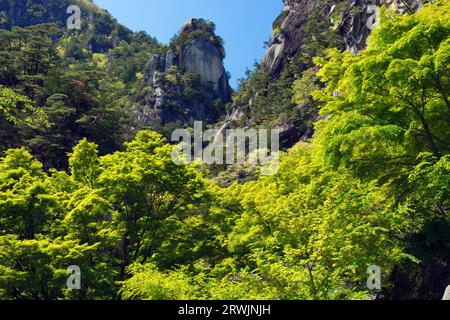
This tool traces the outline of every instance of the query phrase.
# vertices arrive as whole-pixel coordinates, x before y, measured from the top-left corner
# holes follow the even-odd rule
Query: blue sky
[[[247,68],[252,69],[255,60],[260,61],[264,55],[264,42],[270,38],[272,30],[272,23],[282,10],[283,5],[281,0],[93,0],[96,4],[110,12],[122,24],[135,31],[145,31],[163,43],[168,43],[170,39],[181,27],[188,18],[203,18],[215,22],[217,26],[216,32],[224,39],[227,56],[225,63],[227,69],[232,75],[231,85],[235,87],[238,79],[243,77]]]

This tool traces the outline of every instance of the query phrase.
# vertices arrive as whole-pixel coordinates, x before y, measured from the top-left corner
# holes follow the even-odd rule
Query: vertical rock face
[[[283,11],[273,24],[274,33],[267,52],[263,61],[263,66],[267,68],[271,74],[277,76],[288,59],[296,55],[300,52],[301,46],[305,41],[309,41],[308,37],[311,31],[308,23],[313,19],[317,22],[324,21],[328,21],[330,29],[334,25],[339,35],[343,37],[346,49],[355,53],[365,48],[367,44],[367,38],[370,34],[373,26],[376,22],[377,9],[382,6],[386,6],[400,13],[417,11],[420,7],[422,2],[421,0],[349,0],[345,1],[333,0],[284,0],[285,7]],[[315,15],[311,15],[314,11]]]
[[[231,90],[229,83],[228,76],[224,66],[225,51],[222,45],[219,46],[208,38],[201,37],[195,38],[184,46],[178,54],[171,49],[166,52],[163,56],[155,55],[149,62],[146,73],[146,79],[152,84],[154,72],[166,72],[173,66],[190,73],[198,75],[203,84],[212,86],[217,96],[221,99],[227,102],[231,101]],[[199,19],[189,19],[184,25],[180,31],[180,37],[198,28]]]
[[[214,32],[215,25],[202,19],[189,19],[182,27],[177,38],[173,40],[168,51],[161,55],[156,55],[149,61],[144,77],[153,94],[145,99],[144,104],[138,105],[136,112],[138,120],[149,126],[155,120],[165,123],[180,121],[186,123],[195,120],[199,121],[214,122],[225,113],[224,105],[231,101],[231,88],[229,84],[229,78],[224,66],[225,51],[220,39]],[[198,78],[198,82],[186,84],[181,78],[183,74],[195,74]],[[196,91],[195,97],[186,97],[186,92]],[[221,106],[217,107],[217,100],[221,101]]]
[[[273,127],[277,126],[281,131],[282,146],[288,148],[299,141],[309,139],[313,133],[313,124],[318,118],[317,106],[312,102],[296,106],[287,99],[278,103],[277,98],[278,92],[270,85],[279,81],[287,88],[292,85],[296,79],[300,79],[306,70],[314,68],[313,58],[325,54],[325,50],[329,48],[336,48],[356,53],[367,46],[367,39],[371,32],[378,22],[381,7],[385,6],[400,13],[417,11],[422,1],[427,0],[284,0],[284,8],[273,24],[273,34],[266,53],[255,78],[262,77],[268,72],[263,84],[254,81],[250,77],[247,87],[243,89],[245,99],[240,99],[233,104],[232,112],[228,115],[223,124],[223,129],[244,123],[249,128],[262,118],[265,125]],[[262,106],[259,110],[255,106]]]
[[[339,32],[344,38],[347,50],[353,53],[356,53],[366,47],[367,43],[367,39],[377,21],[377,11],[381,6],[385,6],[399,13],[411,12],[409,13],[416,12],[422,5],[422,0],[353,0],[348,2],[341,12],[338,12],[341,18],[337,28]],[[335,4],[331,9],[330,16],[333,14],[337,7]]]
[[[165,72],[169,72],[167,71],[173,66],[174,58],[174,54],[172,50],[170,50],[166,53],[165,62]]]
[[[228,85],[228,81],[223,63],[224,56],[215,45],[208,41],[203,39],[195,39],[192,43],[186,46],[180,54],[179,65],[188,72],[194,73],[198,75],[203,83],[207,84],[211,84],[218,97],[229,102],[230,98],[230,93]]]
[[[159,71],[161,68],[161,56],[159,55],[154,55],[149,62],[147,66],[147,68],[145,72],[145,78],[146,82],[152,83],[153,85],[155,72]]]
[[[267,68],[272,75],[277,75],[281,70],[288,59],[298,53],[302,44],[308,37],[308,31],[306,26],[312,11],[317,8],[321,8],[322,14],[322,19],[327,19],[327,13],[330,11],[326,9],[328,1],[318,0],[284,0],[285,6],[282,13],[278,16],[273,25],[273,36],[266,54],[263,60],[263,66]]]

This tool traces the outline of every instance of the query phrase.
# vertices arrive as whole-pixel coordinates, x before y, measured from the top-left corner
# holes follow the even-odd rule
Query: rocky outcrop
[[[283,75],[282,86],[287,88],[306,70],[313,66],[312,58],[315,54],[308,51],[308,55],[302,55],[304,47],[308,46],[318,38],[322,37],[320,46],[327,42],[329,37],[334,40],[329,42],[327,47],[336,47],[345,48],[343,40],[337,37],[327,35],[327,39],[323,39],[323,35],[327,33],[331,34],[331,23],[329,19],[330,8],[338,0],[284,0],[285,7],[273,24],[273,36],[263,60],[257,71],[260,75],[268,71],[270,76],[264,79],[265,83],[258,82],[247,86],[249,101],[234,103],[232,111],[225,120],[222,130],[243,123],[248,127],[252,127],[259,121],[258,125],[262,125],[280,130],[281,146],[287,149],[299,141],[309,139],[313,131],[312,123],[317,115],[316,110],[310,110],[309,106],[286,105],[292,100],[286,99],[276,107],[280,109],[280,113],[265,114],[261,116],[255,106],[264,105],[267,101],[276,101],[278,92],[274,90],[271,93],[269,87]],[[291,119],[289,114],[296,113],[296,119]],[[296,65],[292,68],[287,68],[288,64]],[[273,106],[266,106],[266,110],[270,110]],[[262,124],[260,118],[265,118]],[[291,70],[287,72],[283,72],[287,69]],[[304,124],[301,119],[305,119]]]
[[[356,53],[366,47],[368,37],[378,22],[381,6],[387,6],[391,9],[400,13],[413,12],[420,8],[421,0],[284,0],[285,7],[273,24],[273,35],[264,58],[258,71],[262,74],[268,70],[269,76],[267,81],[259,88],[249,90],[249,100],[239,105],[233,105],[233,110],[240,110],[241,119],[235,119],[236,112],[232,111],[224,123],[224,127],[239,123],[246,122],[246,126],[252,127],[252,114],[247,114],[241,110],[250,110],[250,113],[259,113],[251,107],[253,101],[258,100],[258,91],[267,92],[271,84],[279,80],[287,87],[302,76],[305,71],[314,67],[313,58],[318,55],[324,55],[327,48],[338,48]],[[285,142],[283,146],[288,147],[299,141],[309,139],[313,132],[313,124],[317,118],[316,106],[312,103],[308,106],[283,105],[286,117],[280,129]],[[265,114],[266,119],[272,122],[264,124],[272,127],[279,125],[278,114]],[[295,123],[289,117],[293,114],[297,115],[301,113],[300,119],[297,118]],[[268,100],[275,100],[276,91]],[[270,110],[270,105],[265,107]],[[247,102],[250,108],[246,107]]]
[[[366,47],[368,37],[376,22],[377,9],[386,6],[400,13],[417,11],[421,6],[422,0],[349,0],[345,1],[333,0],[284,0],[285,6],[283,11],[273,24],[274,33],[262,65],[267,68],[273,76],[277,76],[290,58],[300,53],[301,48],[304,43],[310,41],[311,29],[309,22],[313,21],[317,24],[321,21],[329,21],[329,28],[334,26],[338,35],[342,36],[347,50],[356,53]]]
[[[319,21],[326,21],[328,18],[329,8],[327,9],[329,3],[333,4],[333,1],[313,0],[284,0],[285,7],[282,12],[275,21],[273,25],[273,36],[266,54],[262,62],[263,66],[269,70],[271,74],[277,76],[282,70],[288,59],[299,53],[301,46],[309,38],[311,31],[307,28],[308,24],[311,20],[311,15],[314,10],[319,14],[313,18]]]
[[[411,13],[416,12],[422,5],[422,0],[353,0],[347,2],[344,8],[337,13],[340,18],[338,22],[337,28],[339,32],[343,37],[348,51],[355,53],[365,48],[367,44],[367,39],[376,24],[378,10],[381,6],[385,6],[399,13],[403,13],[407,12]],[[330,11],[330,18],[338,8],[338,5],[333,5]],[[333,18],[330,19],[334,24]]]
[[[163,56],[157,55],[153,56],[149,62],[145,74],[145,78],[148,83],[153,84],[154,76],[156,72],[160,72],[167,73],[173,65],[180,69],[187,72],[193,73],[198,75],[203,84],[207,85],[211,85],[214,91],[219,98],[227,102],[231,101],[231,90],[227,73],[223,64],[224,56],[224,51],[218,49],[215,45],[208,41],[203,39],[196,39],[188,45],[176,56],[172,50],[168,50]]]
[[[222,45],[218,42],[217,37],[212,30],[211,23],[200,19],[190,19],[184,24],[179,33],[178,38],[173,41],[171,48],[161,55],[154,55],[147,65],[144,77],[146,84],[151,88],[152,94],[144,99],[144,103],[138,104],[135,112],[139,121],[147,125],[158,119],[162,124],[179,121],[186,123],[193,121],[215,122],[224,112],[224,105],[231,101],[231,88],[229,84],[229,77],[224,66],[225,51]],[[189,74],[198,76],[199,83],[184,84],[179,78],[180,74]],[[186,99],[182,94],[192,89],[197,91],[195,98]],[[217,110],[217,106],[212,106],[217,99],[221,101],[222,109]],[[168,75],[175,79],[175,83],[166,80]]]
[[[179,65],[188,72],[194,73],[198,75],[203,83],[207,84],[211,84],[218,97],[224,100],[230,100],[230,92],[226,72],[223,63],[224,56],[223,52],[220,52],[215,45],[208,41],[203,39],[195,39],[191,44],[187,45],[181,53],[179,59]]]
[[[154,55],[149,62],[147,66],[147,68],[145,72],[145,81],[148,83],[153,84],[154,80],[155,73],[161,71],[162,71],[164,64],[161,64],[162,60],[160,55]]]

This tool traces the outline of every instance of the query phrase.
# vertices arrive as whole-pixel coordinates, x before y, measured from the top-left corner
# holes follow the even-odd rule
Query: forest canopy
[[[0,31],[0,106],[0,299],[52,300],[75,299],[237,299],[256,300],[371,299],[377,296],[390,297],[397,277],[430,277],[419,267],[432,265],[438,278],[450,261],[450,129],[450,2],[443,0],[427,6],[417,13],[400,15],[384,10],[381,26],[370,35],[368,47],[356,55],[336,49],[326,50],[325,55],[314,60],[315,65],[291,86],[282,90],[298,102],[316,102],[320,107],[320,117],[312,140],[300,142],[282,154],[281,167],[277,174],[223,187],[208,179],[207,168],[200,164],[175,164],[172,160],[173,146],[159,133],[143,129],[130,138],[126,107],[143,86],[139,73],[151,53],[161,52],[162,47],[148,36],[134,34],[130,39],[113,41],[109,54],[88,52],[83,35],[57,39],[55,25],[41,25]],[[78,265],[83,273],[81,290],[67,289],[67,267]],[[375,265],[382,271],[383,291],[367,288],[368,270]]]

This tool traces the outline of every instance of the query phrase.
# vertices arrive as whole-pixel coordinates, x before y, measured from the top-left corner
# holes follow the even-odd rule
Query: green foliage
[[[372,35],[369,47],[358,56],[354,56],[334,50],[330,51],[327,62],[321,58],[316,61],[323,67],[319,74],[328,85],[324,92],[318,92],[316,97],[327,103],[321,110],[323,115],[333,115],[332,124],[323,129],[332,132],[340,132],[332,139],[328,139],[325,152],[331,163],[343,162],[363,170],[371,166],[371,173],[379,175],[389,174],[398,175],[398,169],[415,165],[416,156],[421,152],[432,152],[438,159],[449,151],[450,132],[448,130],[450,112],[447,101],[449,71],[434,62],[442,57],[441,49],[447,45],[449,34],[448,13],[445,6],[427,7],[413,16],[385,15],[385,24]],[[363,137],[369,138],[362,142]],[[386,163],[393,164],[386,167]]]
[[[201,19],[192,19],[192,23],[189,27],[185,28],[179,33],[174,36],[170,43],[170,48],[175,52],[181,52],[186,46],[191,44],[194,40],[203,39],[209,41],[215,45],[220,52],[224,52],[223,47],[224,43],[223,39],[215,34],[216,26],[212,21]]]
[[[42,165],[36,161],[22,148],[17,150],[9,150],[6,157],[2,159],[0,167],[1,177],[0,210],[0,215],[1,233],[10,232],[16,234],[23,239],[33,239],[35,235],[41,233],[45,227],[46,220],[49,218],[47,209],[50,204],[48,199],[46,199],[46,188],[42,180],[43,176],[42,169]]]
[[[86,185],[91,188],[94,188],[97,180],[100,173],[100,167],[98,161],[98,153],[96,145],[87,141],[87,139],[83,139],[74,149],[74,153],[70,155],[69,161],[69,165],[73,176],[76,181]]]
[[[195,287],[191,285],[189,277],[181,272],[175,272],[163,273],[157,270],[154,266],[148,264],[144,266],[138,265],[130,266],[129,271],[133,276],[129,280],[125,281],[121,290],[123,299],[129,300],[133,299],[138,300],[184,300],[191,299],[195,294]]]
[[[47,125],[45,115],[40,109],[36,109],[28,98],[18,94],[12,90],[8,88],[4,87],[0,85],[0,108],[1,116],[6,120],[10,122],[15,125],[24,125],[30,127],[34,127],[43,126]]]
[[[0,72],[0,121],[2,125],[0,132],[1,138],[0,153],[9,148],[26,146],[44,162],[46,168],[53,167],[60,169],[67,169],[66,155],[82,137],[86,137],[100,145],[100,153],[105,154],[117,150],[125,139],[129,138],[126,133],[131,124],[129,108],[133,95],[143,81],[135,75],[143,69],[146,63],[153,53],[160,49],[159,44],[144,33],[128,34],[128,41],[118,40],[108,55],[95,53],[89,49],[89,34],[85,33],[65,35],[61,37],[62,31],[56,24],[44,24],[23,28],[15,27],[10,30],[0,30],[1,58],[3,62]],[[116,23],[111,21],[112,25],[120,29],[119,35],[128,33]]]
[[[96,145],[83,140],[75,148],[69,159],[71,176],[59,171],[48,175],[42,169],[42,165],[31,157],[24,149],[10,150],[0,163],[1,180],[0,193],[0,220],[3,251],[0,255],[1,280],[5,283],[1,298],[40,299],[111,297],[116,294],[114,281],[125,280],[127,267],[132,263],[150,261],[164,265],[195,258],[195,251],[188,232],[197,229],[201,233],[201,225],[195,226],[202,208],[201,203],[208,203],[204,182],[194,168],[173,164],[171,157],[173,147],[165,144],[163,138],[156,133],[140,132],[135,140],[126,145],[128,150],[99,158]],[[84,289],[75,297],[72,292],[64,290],[65,269],[71,265],[79,265],[86,273],[83,277]],[[25,256],[29,259],[25,264],[16,264]],[[34,261],[43,265],[35,268],[31,266]],[[184,223],[191,224],[192,228],[183,228]],[[168,250],[172,255],[162,254]],[[30,288],[24,287],[29,282]]]
[[[285,50],[291,53],[285,57],[280,70],[273,70],[273,75],[262,65],[255,65],[255,70],[247,73],[246,78],[241,80],[240,87],[233,100],[233,107],[246,111],[244,116],[237,125],[242,126],[253,126],[280,127],[292,126],[294,130],[294,140],[298,141],[303,137],[310,138],[313,128],[312,122],[317,116],[317,103],[310,98],[311,90],[321,86],[315,74],[316,67],[313,62],[314,57],[325,57],[327,48],[343,48],[343,40],[336,31],[331,28],[328,17],[325,13],[324,8],[330,8],[336,1],[328,1],[317,3],[311,3],[311,11],[306,21],[301,21],[301,41],[289,39],[290,35],[281,27],[286,18],[289,11],[283,12],[276,20],[273,25],[273,37],[280,33],[288,38]],[[282,141],[282,147],[288,148],[292,146],[292,142]]]
[[[312,103],[312,96],[314,92],[321,88],[318,84],[319,80],[316,74],[318,70],[314,69],[309,69],[303,73],[302,78],[294,82],[293,88],[294,92],[293,97],[293,102],[299,105],[306,105]]]
[[[140,93],[142,77],[136,76],[146,58],[141,49],[153,42],[145,35],[131,34],[106,17],[95,25],[108,38],[109,33],[122,39],[107,54],[85,50],[89,37],[56,39],[42,26],[0,32],[1,56],[11,63],[0,70],[0,116],[3,153],[0,159],[0,299],[51,300],[80,299],[369,299],[380,292],[367,289],[367,267],[374,265],[381,267],[385,286],[394,285],[391,270],[412,270],[408,276],[422,277],[422,269],[433,270],[448,261],[450,159],[449,154],[449,96],[450,74],[448,49],[450,31],[449,2],[439,1],[416,14],[400,16],[386,11],[381,27],[371,35],[369,47],[356,56],[334,49],[316,61],[321,71],[295,58],[276,82],[267,72],[258,68],[235,96],[239,104],[254,100],[248,107],[255,122],[281,124],[291,116],[304,125],[302,117],[320,104],[321,120],[311,141],[299,143],[282,156],[280,170],[274,176],[258,177],[258,170],[238,165],[216,179],[222,187],[203,177],[197,165],[175,164],[172,160],[173,147],[158,132],[141,131],[129,142],[122,144],[128,94]],[[184,89],[177,98],[192,102],[203,96],[196,76],[172,68],[162,82],[168,88],[182,84]],[[78,265],[82,273],[82,290],[66,289],[67,267]],[[51,130],[37,122],[42,111]],[[205,23],[199,30],[210,32],[213,26]],[[130,56],[133,66],[128,74],[125,65]],[[211,99],[214,108],[224,108],[220,101]],[[24,145],[45,162],[36,160]],[[18,45],[19,40],[30,41],[28,46]],[[319,54],[323,48],[319,46],[310,51]],[[39,63],[30,63],[37,53]],[[152,50],[163,50],[155,42]],[[98,46],[100,51],[110,44]],[[291,110],[296,103],[302,107]]]
[[[87,245],[78,245],[76,241],[64,241],[61,239],[57,239],[50,241],[41,237],[30,240],[18,240],[11,236],[2,236],[0,239],[0,259],[1,263],[0,268],[0,281],[1,285],[0,296],[3,299],[36,300],[55,300],[64,297],[65,290],[63,289],[67,279],[67,267],[71,265],[76,261],[77,264],[86,266],[86,261],[82,261],[97,250],[95,247],[90,247]]]

